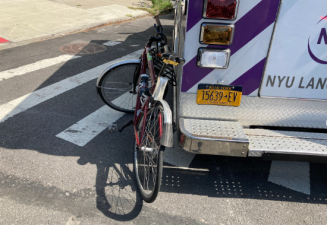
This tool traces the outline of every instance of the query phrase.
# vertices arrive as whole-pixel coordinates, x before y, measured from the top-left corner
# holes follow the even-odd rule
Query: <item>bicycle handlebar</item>
[[[152,36],[148,39],[147,46],[147,47],[151,47],[152,46],[152,42],[162,42],[163,45],[162,45],[161,49],[163,50],[163,54],[161,54],[161,57],[165,59],[169,59],[179,63],[182,64],[186,63],[184,59],[180,57],[172,51],[171,50],[167,45],[167,39],[165,35],[163,33],[163,28],[160,21],[158,14],[157,16],[152,17],[155,19],[156,23],[154,26],[156,28],[157,32],[157,33],[156,37]],[[157,47],[158,49],[158,44]]]
[[[147,43],[147,47],[151,47],[152,46],[152,42],[162,42],[164,46],[165,45],[167,44],[167,40],[164,34],[160,33],[159,34],[158,32],[156,37],[152,36],[149,38]]]

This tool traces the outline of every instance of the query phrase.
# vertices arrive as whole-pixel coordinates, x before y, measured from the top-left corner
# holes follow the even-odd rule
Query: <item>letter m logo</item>
[[[322,28],[321,31],[320,35],[319,36],[318,43],[316,44],[321,44],[322,39],[324,39],[325,44],[327,45],[327,35],[326,28]]]

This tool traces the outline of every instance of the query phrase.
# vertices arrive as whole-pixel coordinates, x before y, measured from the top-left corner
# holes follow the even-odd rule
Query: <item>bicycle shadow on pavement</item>
[[[96,193],[97,195],[96,200],[97,208],[106,216],[116,220],[123,221],[128,221],[133,219],[137,217],[140,213],[142,209],[143,203],[141,198],[138,193],[135,189],[134,182],[134,175],[130,169],[127,164],[115,164],[112,166],[100,164],[97,165],[96,188]]]

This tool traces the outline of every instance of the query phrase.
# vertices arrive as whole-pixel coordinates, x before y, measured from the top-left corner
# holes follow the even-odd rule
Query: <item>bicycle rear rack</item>
[[[152,56],[154,64],[154,66],[156,74],[158,74],[160,71],[164,63],[162,59],[161,58],[157,56],[157,53],[156,48],[152,48],[151,51]],[[176,86],[176,78],[173,66],[169,64],[166,69],[163,75],[163,76],[168,78],[171,85]]]

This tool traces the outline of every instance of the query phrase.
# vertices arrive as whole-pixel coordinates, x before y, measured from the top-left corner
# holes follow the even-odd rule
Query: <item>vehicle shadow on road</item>
[[[286,187],[269,182],[269,178],[271,161],[264,161],[260,158],[240,158],[220,156],[202,155],[196,155],[188,169],[182,169],[177,167],[167,166],[164,170],[162,186],[161,191],[166,192],[201,195],[218,198],[260,199],[262,200],[281,201],[320,204],[327,204],[327,194],[325,190],[327,179],[325,172],[327,168],[327,164],[322,164],[310,163],[311,174],[310,181],[310,194],[306,194]]]

